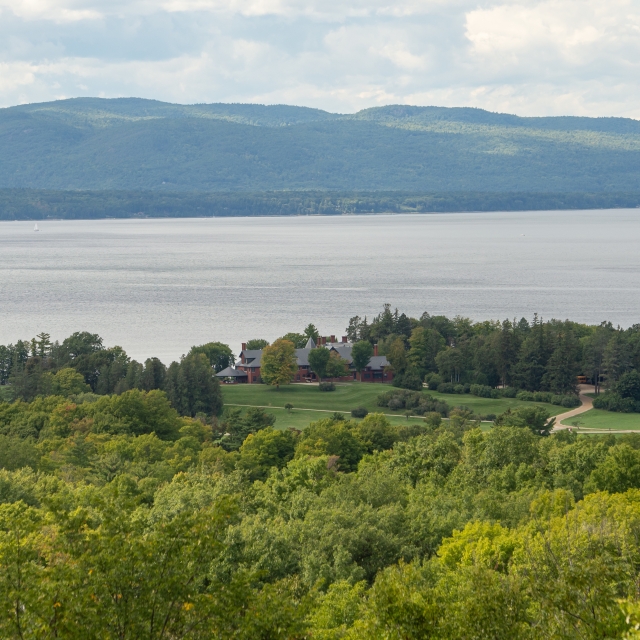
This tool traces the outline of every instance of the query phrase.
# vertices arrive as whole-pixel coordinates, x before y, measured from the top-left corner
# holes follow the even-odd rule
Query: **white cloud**
[[[640,4],[639,0],[398,0],[49,0],[0,0],[0,104],[54,99],[61,96],[90,95],[116,96],[133,95],[178,102],[255,101],[304,104],[344,112],[387,103],[465,105],[530,115],[559,114],[640,116]]]
[[[55,23],[76,22],[86,20],[94,20],[102,17],[102,12],[86,3],[75,0],[62,1],[58,0],[0,0],[0,7],[12,12],[15,16],[29,20],[38,19],[49,20]]]

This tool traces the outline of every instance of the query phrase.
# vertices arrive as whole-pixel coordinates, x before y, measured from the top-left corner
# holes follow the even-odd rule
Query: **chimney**
[[[335,337],[335,335],[331,335],[331,343],[335,343],[336,342]]]
[[[347,343],[348,339],[347,336],[342,336],[342,343]]]
[[[246,350],[246,344],[248,343],[242,343],[242,351]]]
[[[374,347],[374,356],[378,356],[378,344],[375,344]]]
[[[327,338],[326,337],[322,337],[322,344],[325,345],[326,345],[327,341]]]

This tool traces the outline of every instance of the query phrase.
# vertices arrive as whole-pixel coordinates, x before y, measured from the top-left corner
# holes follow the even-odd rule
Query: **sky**
[[[571,115],[640,117],[640,0],[475,0],[97,0],[0,0],[0,107],[82,96],[151,98],[175,103],[230,102],[303,105],[343,113],[389,104],[472,106],[522,115]]]

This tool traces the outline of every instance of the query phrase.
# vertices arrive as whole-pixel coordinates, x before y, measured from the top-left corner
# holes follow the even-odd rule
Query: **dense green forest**
[[[475,109],[393,106],[365,110],[352,115],[330,114],[319,110],[285,106],[237,105],[177,105],[137,99],[106,100],[84,98],[0,109],[0,187],[59,190],[115,190],[172,192],[253,192],[295,190],[441,192],[610,193],[640,193],[640,122],[619,118],[522,118]]]
[[[304,430],[278,430],[273,416],[260,409],[225,409],[215,373],[233,361],[233,352],[218,341],[199,346],[168,367],[153,357],[139,364],[118,347],[106,348],[98,335],[79,332],[56,344],[45,334],[0,348],[4,402],[0,402],[0,634],[3,638],[152,639],[456,639],[573,639],[636,638],[640,616],[640,435],[588,437],[565,431],[546,436],[547,415],[539,408],[521,407],[497,417],[492,427],[484,430],[468,411],[431,404],[423,422],[393,427],[383,415],[373,413],[358,421],[335,415],[308,425]],[[601,353],[606,386],[611,390],[638,366],[638,330],[551,321],[484,323],[433,316],[412,319],[387,307],[371,321],[353,317],[347,330],[355,341],[380,344],[401,376],[422,375],[439,384],[477,382],[518,384],[519,376],[537,389],[559,384],[558,372],[566,365],[575,386],[575,373],[591,371]],[[388,387],[379,404],[414,393]]]
[[[252,193],[219,192],[211,193],[195,193],[140,191],[56,191],[32,189],[0,189],[0,220],[88,219],[146,217],[199,217],[317,215],[333,215],[379,213],[424,213],[478,211],[512,211],[623,208],[640,207],[640,193],[517,193],[485,193],[479,192],[422,194],[398,192],[349,192],[291,191]]]

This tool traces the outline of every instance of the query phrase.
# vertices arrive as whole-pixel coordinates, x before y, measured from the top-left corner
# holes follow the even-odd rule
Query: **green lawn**
[[[331,415],[321,411],[340,411],[348,413],[354,408],[361,406],[365,407],[371,412],[378,412],[399,416],[393,422],[406,420],[401,411],[394,412],[385,407],[377,407],[376,398],[381,392],[393,389],[390,385],[354,382],[336,385],[336,390],[332,392],[320,392],[316,385],[296,384],[284,386],[279,389],[265,385],[223,385],[223,394],[225,405],[263,406],[272,409],[277,418],[277,426],[281,428],[306,426],[309,422]],[[510,408],[533,404],[545,407],[552,416],[567,410],[563,408],[544,403],[534,403],[524,402],[514,399],[494,399],[480,398],[471,395],[441,394],[424,390],[434,397],[446,401],[451,407],[464,406],[481,415],[500,414]],[[290,414],[281,410],[288,402],[295,408]],[[314,409],[318,411],[301,411],[301,409]]]
[[[545,408],[551,416],[557,415],[570,410],[563,407],[546,403],[521,401],[514,398],[502,398],[496,399],[482,398],[468,394],[442,394],[432,391],[428,391],[429,394],[438,399],[444,400],[451,406],[464,406],[470,408],[475,414],[484,415],[493,414],[498,415],[504,412],[509,408],[513,409],[520,406],[540,406]]]
[[[582,414],[566,420],[564,424],[574,425],[580,427],[595,429],[630,430],[640,430],[640,414],[636,413],[619,413],[596,409],[592,409]]]
[[[330,412],[310,410],[295,409],[289,412],[284,409],[274,407],[265,411],[276,416],[276,422],[274,426],[277,429],[284,429],[293,428],[301,430],[305,428],[312,422],[323,419],[329,418],[334,414]],[[420,417],[409,418],[409,421],[403,416],[389,416],[391,424],[398,425],[416,423],[423,423],[423,419]],[[343,412],[345,419],[352,419],[349,412]],[[358,419],[354,419],[358,423]]]

